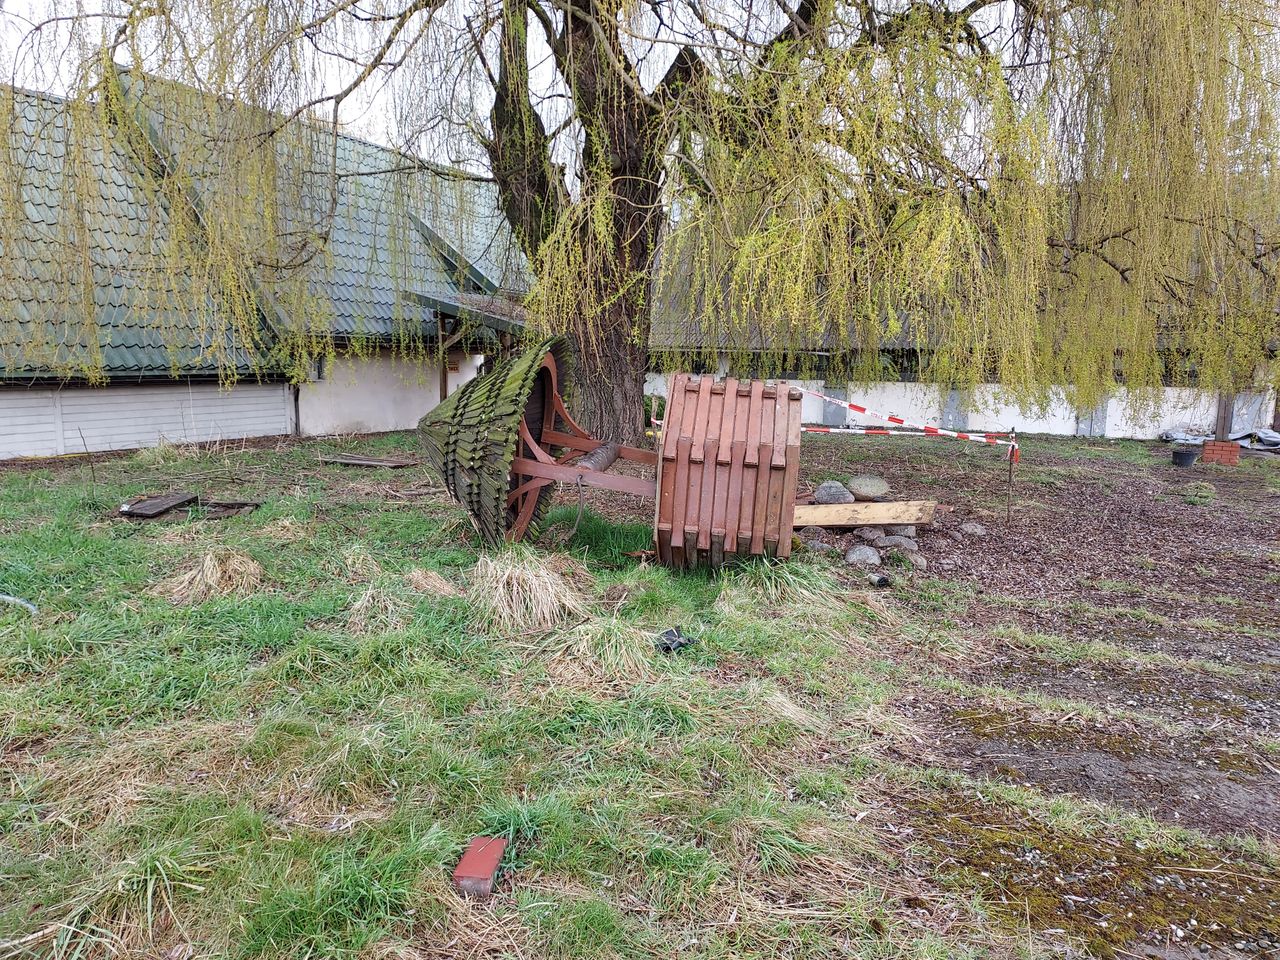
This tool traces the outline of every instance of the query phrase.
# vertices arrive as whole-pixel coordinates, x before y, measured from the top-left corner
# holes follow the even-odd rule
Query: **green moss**
[[[1280,910],[1280,875],[1271,867],[1194,849],[1181,853],[1163,851],[1155,858],[1143,842],[1108,830],[1070,832],[1037,819],[1028,809],[988,801],[981,793],[942,790],[909,800],[906,806],[916,840],[916,851],[935,861],[945,885],[962,892],[980,891],[996,920],[1016,930],[1060,930],[1099,957],[1127,955],[1126,947],[1154,936],[1164,942],[1174,925],[1185,930],[1188,943],[1218,945],[1271,934]]]
[[[1038,746],[1058,746],[1079,749],[1096,749],[1119,757],[1131,757],[1148,753],[1150,744],[1128,733],[1122,734],[1107,731],[1091,725],[1080,725],[1032,720],[1011,712],[986,707],[952,712],[952,718],[983,739],[998,739]]]

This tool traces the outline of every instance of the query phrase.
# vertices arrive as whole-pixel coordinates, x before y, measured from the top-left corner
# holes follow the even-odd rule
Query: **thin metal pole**
[[[1007,493],[1006,500],[1006,524],[1011,523],[1011,515],[1012,495],[1014,468],[1015,459],[1014,452],[1017,448],[1015,447],[1010,449],[1008,457]],[[1011,432],[1012,439],[1016,444],[1016,436]]]

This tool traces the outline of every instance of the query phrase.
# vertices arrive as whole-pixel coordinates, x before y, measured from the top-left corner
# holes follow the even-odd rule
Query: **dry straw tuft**
[[[381,574],[381,567],[376,558],[361,543],[353,543],[347,548],[342,557],[342,569],[346,576],[353,581],[367,581],[375,578]]]
[[[258,532],[275,542],[286,543],[294,542],[308,535],[309,529],[307,524],[294,518],[288,517],[281,517],[262,526]]]
[[[369,587],[348,611],[347,624],[351,631],[358,634],[398,629],[404,626],[406,605],[403,600],[383,589],[376,587]]]
[[[579,586],[563,572],[563,560],[541,555],[525,547],[516,546],[501,552],[481,557],[471,572],[472,591],[484,626],[507,635],[546,631],[569,622],[587,619],[588,602]]]
[[[435,571],[419,568],[411,570],[405,575],[405,579],[410,588],[420,593],[441,597],[454,597],[461,596],[463,592],[460,588]]]
[[[157,584],[152,593],[176,604],[196,604],[218,596],[245,595],[253,592],[261,582],[263,573],[261,566],[251,557],[246,554],[227,547],[217,547],[207,552],[192,568],[181,574]]]
[[[589,681],[616,684],[627,684],[648,679],[652,674],[650,660],[654,646],[650,636],[635,626],[615,617],[608,617],[584,622],[550,636],[540,649],[548,659],[548,672],[555,680],[580,684]]]

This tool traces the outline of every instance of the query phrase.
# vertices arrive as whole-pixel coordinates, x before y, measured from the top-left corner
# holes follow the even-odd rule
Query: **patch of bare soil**
[[[1088,702],[1103,707],[1139,710],[1173,723],[1189,720],[1203,722],[1210,730],[1229,723],[1251,734],[1275,736],[1280,730],[1280,721],[1275,704],[1280,703],[1280,671],[1248,671],[1232,676],[1210,673],[1197,669],[1123,661],[1065,663],[1037,656],[1036,652],[1008,646],[992,651],[988,659],[969,668],[966,675],[972,683],[1016,687],[1059,698]]]
[[[1250,614],[1233,605],[1202,604],[1181,615],[1171,610],[1164,597],[1130,596],[1107,596],[1095,598],[1096,606],[1076,596],[1070,601],[1043,600],[1020,603],[1005,597],[998,603],[973,603],[961,618],[963,625],[976,630],[1015,626],[1025,631],[1077,640],[1098,641],[1147,653],[1161,653],[1176,657],[1205,659],[1224,664],[1263,666],[1280,662],[1280,635],[1240,622]]]
[[[924,754],[919,760],[1049,791],[1067,793],[1149,813],[1162,821],[1218,834],[1245,832],[1280,839],[1280,771],[1250,742],[1220,731],[1191,733],[1167,731],[1113,717],[1103,721],[1076,716],[1053,716],[1022,705],[997,705],[930,694],[901,703],[897,708],[924,736]]]
[[[956,790],[899,798],[885,814],[892,819],[885,827],[900,843],[906,867],[948,877],[961,889],[978,889],[1010,922],[1029,927],[1047,941],[1063,944],[1063,956],[1077,955],[1068,945],[1081,945],[1091,956],[1181,958],[1206,955],[1219,958],[1273,956],[1280,941],[1280,873],[1263,862],[1202,852],[1176,852],[1152,848],[1149,844],[1099,827],[1084,835],[1057,827],[1044,815],[988,799],[981,792]]]

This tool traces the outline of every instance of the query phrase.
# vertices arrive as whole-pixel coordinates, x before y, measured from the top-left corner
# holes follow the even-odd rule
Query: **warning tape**
[[[1015,439],[1007,440],[998,439],[998,435],[986,433],[973,433],[950,430],[912,422],[903,418],[874,411],[858,404],[825,395],[800,387],[802,392],[828,403],[848,409],[860,414],[890,423],[911,428],[923,435],[948,437],[968,441],[1009,447],[1008,457],[1015,463],[1019,461],[1019,446],[1014,433],[1010,433]],[[811,432],[866,432],[859,428],[804,428]]]
[[[885,428],[863,427],[832,427],[802,426],[802,432],[819,433],[872,435],[881,436],[934,436],[937,435],[919,430],[892,430]],[[1009,436],[1012,434],[1001,432],[986,432],[981,434],[973,434],[985,438],[997,438]]]

